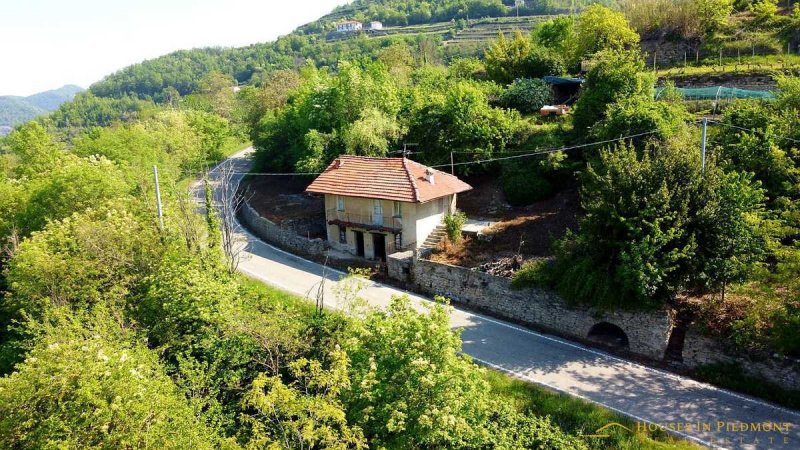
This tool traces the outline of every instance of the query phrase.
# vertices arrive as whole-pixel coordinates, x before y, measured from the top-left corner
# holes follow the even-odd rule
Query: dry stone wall
[[[786,389],[800,390],[800,361],[775,355],[750,355],[739,353],[716,340],[702,334],[697,329],[688,329],[686,335],[682,352],[684,365],[688,368],[694,368],[705,365],[722,363],[739,365],[745,374],[778,384]]]
[[[255,235],[261,239],[282,249],[292,253],[310,258],[315,259],[324,254],[329,247],[327,241],[320,239],[308,239],[297,234],[295,230],[284,228],[265,218],[260,216],[249,204],[244,203],[241,208],[239,215],[244,225]]]
[[[427,294],[443,296],[456,303],[521,323],[528,324],[563,335],[585,340],[594,325],[605,322],[621,328],[627,336],[631,352],[659,360],[663,358],[673,323],[671,313],[664,311],[631,313],[623,311],[602,312],[570,307],[555,293],[539,289],[513,290],[509,279],[460,267],[414,258],[410,251],[389,256],[387,265],[391,277],[405,282],[415,289]]]

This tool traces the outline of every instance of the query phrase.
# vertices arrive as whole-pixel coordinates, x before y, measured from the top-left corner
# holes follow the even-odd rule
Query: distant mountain
[[[26,97],[16,96],[0,96],[0,135],[7,134],[13,126],[35,118],[40,115],[45,114],[58,108],[62,103],[72,100],[76,94],[84,90],[76,85],[67,85],[60,88],[31,95]]]

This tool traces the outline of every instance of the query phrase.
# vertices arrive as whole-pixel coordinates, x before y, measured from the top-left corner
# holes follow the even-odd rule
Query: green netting
[[[770,91],[748,90],[729,87],[717,86],[715,87],[693,88],[676,88],[683,96],[685,99],[694,100],[711,100],[734,99],[774,99],[774,94]],[[664,88],[658,88],[656,91],[656,98],[659,98],[663,92]]]

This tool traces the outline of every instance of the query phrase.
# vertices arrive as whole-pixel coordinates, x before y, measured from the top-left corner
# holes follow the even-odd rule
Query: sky
[[[0,0],[0,95],[27,95],[72,84],[86,88],[94,82],[126,66],[181,49],[212,46],[235,47],[270,41],[322,16],[349,0],[310,0],[296,1],[274,0]]]

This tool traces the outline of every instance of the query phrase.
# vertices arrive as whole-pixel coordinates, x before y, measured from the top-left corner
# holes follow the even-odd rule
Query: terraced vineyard
[[[528,33],[536,25],[558,16],[556,15],[538,15],[534,16],[488,18],[472,20],[467,28],[458,30],[455,22],[445,22],[397,27],[386,27],[382,30],[367,34],[368,37],[380,37],[394,35],[434,35],[441,36],[446,47],[450,47],[458,53],[459,47],[467,51],[484,49],[488,42],[496,38],[501,32],[508,36],[518,31]],[[328,40],[339,40],[351,38],[356,34],[344,34],[330,33]]]
[[[444,44],[449,46],[456,45],[471,44],[469,45],[483,44],[497,37],[500,32],[510,35],[517,31],[525,33],[529,32],[536,25],[556,17],[556,15],[540,15],[521,17],[484,19],[474,22],[467,28],[459,31],[453,35],[451,39],[447,40]]]

